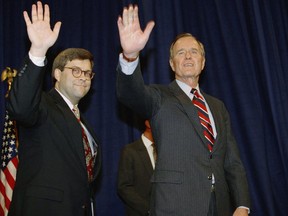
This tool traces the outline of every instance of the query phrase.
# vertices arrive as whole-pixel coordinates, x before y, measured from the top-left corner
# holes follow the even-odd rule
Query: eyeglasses
[[[83,72],[84,74],[84,76],[91,79],[94,77],[95,73],[94,73],[90,70],[85,71],[78,67],[63,67],[69,69],[73,70],[72,71],[72,74],[75,78],[79,78],[82,74]]]

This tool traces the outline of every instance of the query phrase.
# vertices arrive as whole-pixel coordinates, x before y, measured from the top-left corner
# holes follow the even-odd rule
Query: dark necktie
[[[209,117],[206,105],[205,104],[203,97],[198,93],[197,89],[192,89],[191,91],[194,95],[193,100],[192,98],[192,103],[197,107],[199,119],[202,126],[204,135],[205,137],[208,141],[208,148],[210,152],[212,151],[215,140],[213,135],[213,131]]]
[[[93,179],[93,175],[94,159],[92,155],[92,154],[88,139],[84,129],[80,120],[80,114],[79,110],[77,106],[74,106],[72,110],[74,113],[77,119],[81,126],[82,130],[82,136],[84,148],[85,156],[86,165],[87,169],[88,176],[88,180],[90,183]]]

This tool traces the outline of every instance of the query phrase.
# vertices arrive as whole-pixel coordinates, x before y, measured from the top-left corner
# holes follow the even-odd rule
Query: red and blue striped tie
[[[195,89],[193,88],[191,92],[194,94],[194,98],[193,96],[192,102],[196,107],[198,110],[198,114],[200,122],[202,126],[204,135],[205,137],[208,141],[208,148],[210,152],[212,151],[215,140],[214,136],[213,131],[209,117],[207,108],[204,101],[203,97],[198,93],[197,89]]]

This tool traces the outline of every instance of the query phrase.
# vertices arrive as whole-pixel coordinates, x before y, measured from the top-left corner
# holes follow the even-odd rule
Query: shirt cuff
[[[122,52],[119,56],[119,62],[123,73],[127,75],[132,75],[137,66],[139,62],[139,56],[135,61],[131,62],[128,62],[124,60]]]
[[[239,208],[243,208],[248,210],[248,214],[250,214],[250,209],[248,207],[242,206],[237,207]]]
[[[28,54],[31,61],[36,65],[40,67],[42,67],[46,64],[44,62],[46,57],[45,56],[43,57],[37,57],[33,56],[30,52]]]

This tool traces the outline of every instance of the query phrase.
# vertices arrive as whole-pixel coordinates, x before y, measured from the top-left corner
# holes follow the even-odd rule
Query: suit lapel
[[[71,147],[75,155],[81,162],[81,164],[82,168],[86,170],[86,164],[84,156],[85,155],[83,145],[83,143],[81,131],[81,126],[67,104],[60,95],[55,89],[52,89],[49,93],[55,101],[55,103],[57,107],[60,111],[64,119],[64,124],[61,128],[63,134],[70,140],[69,147]]]
[[[153,171],[153,167],[148,153],[146,148],[141,138],[137,143],[138,146],[137,151],[140,157],[144,164],[145,168],[147,171],[149,175],[151,175]]]
[[[175,96],[183,107],[183,111],[185,112],[191,123],[196,132],[201,139],[203,143],[203,144],[207,145],[207,141],[205,137],[204,136],[203,131],[199,118],[197,108],[193,105],[191,100],[190,99],[183,91],[178,85],[176,81],[175,80],[171,83],[170,83],[169,87],[171,90],[171,91]]]

